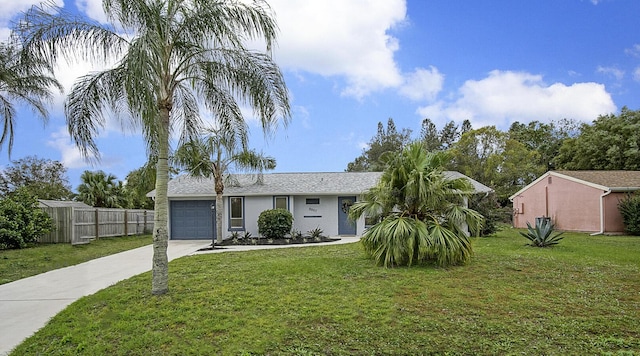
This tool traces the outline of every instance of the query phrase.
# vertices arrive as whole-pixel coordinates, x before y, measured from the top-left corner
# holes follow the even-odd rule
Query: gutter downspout
[[[594,233],[590,234],[590,236],[601,235],[604,233],[605,226],[604,215],[604,197],[605,197],[613,192],[610,188],[600,196],[600,223],[601,227],[599,232]]]

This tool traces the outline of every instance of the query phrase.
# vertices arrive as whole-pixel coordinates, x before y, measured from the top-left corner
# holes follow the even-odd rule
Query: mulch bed
[[[320,239],[309,238],[303,239],[272,239],[260,238],[238,239],[227,239],[223,240],[222,244],[217,244],[203,248],[202,248],[197,251],[207,251],[215,249],[224,249],[224,246],[258,245],[280,245],[303,244],[309,244],[327,242],[333,242],[341,240],[340,238],[321,237]]]

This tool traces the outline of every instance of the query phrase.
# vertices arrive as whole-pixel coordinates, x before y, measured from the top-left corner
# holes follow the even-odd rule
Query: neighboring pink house
[[[640,171],[549,171],[513,195],[509,198],[513,203],[513,226],[519,228],[527,228],[527,222],[534,226],[537,217],[547,217],[551,219],[557,229],[568,231],[579,231],[599,233],[620,233],[624,232],[623,220],[617,206],[619,201],[625,197],[627,193],[640,190]]]

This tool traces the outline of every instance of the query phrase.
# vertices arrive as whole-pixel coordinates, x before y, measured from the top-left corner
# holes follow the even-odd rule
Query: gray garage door
[[[207,239],[212,240],[215,229],[215,218],[210,207],[216,202],[207,200],[200,200],[196,201],[170,201],[171,239],[178,240]]]

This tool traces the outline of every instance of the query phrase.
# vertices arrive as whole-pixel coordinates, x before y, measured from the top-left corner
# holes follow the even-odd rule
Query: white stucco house
[[[262,183],[256,183],[256,175],[234,175],[237,184],[226,184],[223,196],[224,208],[223,227],[224,239],[234,231],[249,232],[253,236],[259,236],[257,224],[258,217],[262,211],[277,208],[288,209],[294,217],[293,228],[304,233],[313,229],[321,228],[326,236],[360,236],[365,229],[365,218],[352,222],[347,217],[347,209],[350,204],[358,200],[364,191],[376,185],[382,172],[335,172],[333,173],[280,173],[262,174]],[[168,188],[170,239],[213,239],[215,232],[215,195],[213,179],[182,175],[170,180]],[[446,175],[452,178],[465,177],[472,183],[477,193],[487,193],[493,190],[460,173],[448,171]],[[148,196],[153,197],[155,192],[151,191]]]

